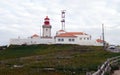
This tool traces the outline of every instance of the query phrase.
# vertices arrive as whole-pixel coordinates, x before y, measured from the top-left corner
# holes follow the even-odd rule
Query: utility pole
[[[105,49],[105,41],[104,30],[104,24],[102,24],[102,32],[103,44],[103,49]]]

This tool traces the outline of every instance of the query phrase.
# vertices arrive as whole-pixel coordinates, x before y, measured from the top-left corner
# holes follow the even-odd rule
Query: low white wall
[[[85,45],[90,45],[97,46],[101,46],[104,44],[99,43],[94,40],[89,39],[91,40],[80,40],[79,38],[75,37],[71,37],[67,38],[69,37],[65,38],[58,37],[56,38],[34,38],[20,39],[10,39],[10,46],[11,44],[14,45],[20,45],[25,44],[29,45],[34,44],[72,44]],[[63,41],[59,41],[59,39],[65,39]],[[74,41],[69,41],[69,39],[74,39]]]
[[[34,44],[54,44],[55,42],[53,38],[29,38],[25,39],[10,39],[10,46],[11,44],[14,45],[20,45],[25,44],[29,45]]]

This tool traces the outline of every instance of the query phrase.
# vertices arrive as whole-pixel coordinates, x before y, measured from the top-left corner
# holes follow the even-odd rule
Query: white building
[[[66,32],[63,30],[59,30],[61,31],[58,31],[55,38],[56,42],[56,43],[61,44],[73,44],[86,45],[91,45],[92,44],[91,40],[91,36],[85,33],[81,32]]]
[[[103,41],[99,39],[95,40],[92,39],[91,35],[87,34],[83,32],[67,32],[64,30],[63,29],[58,31],[57,33],[56,31],[56,35],[52,37],[51,34],[51,30],[52,26],[50,24],[50,20],[47,15],[45,19],[44,18],[44,23],[42,27],[43,31],[42,36],[40,36],[36,34],[35,34],[28,38],[24,38],[10,39],[10,45],[20,45],[27,44],[25,45],[40,44],[73,44],[84,45],[88,45],[101,46],[103,45]]]
[[[65,32],[64,30],[59,30],[56,35],[55,37],[55,42],[56,44],[78,44],[78,45],[98,45],[99,46],[102,45],[102,42],[99,41],[98,40],[96,41],[96,40],[92,40],[92,38],[91,35],[89,35],[83,32]],[[101,40],[99,39],[99,40]],[[102,40],[101,41],[102,41]]]

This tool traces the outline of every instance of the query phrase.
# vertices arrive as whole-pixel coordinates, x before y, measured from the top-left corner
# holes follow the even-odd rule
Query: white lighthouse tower
[[[50,20],[47,15],[46,18],[44,20],[44,25],[42,26],[43,30],[42,38],[51,38],[51,30],[52,26],[50,24]]]

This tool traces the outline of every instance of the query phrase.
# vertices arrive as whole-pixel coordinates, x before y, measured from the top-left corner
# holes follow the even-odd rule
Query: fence
[[[120,62],[120,56],[116,56],[118,57],[113,57],[106,60],[108,61],[105,61],[99,69],[94,73],[91,75],[103,75],[107,72],[111,70],[111,66],[109,65],[111,65],[118,62],[119,60]]]

